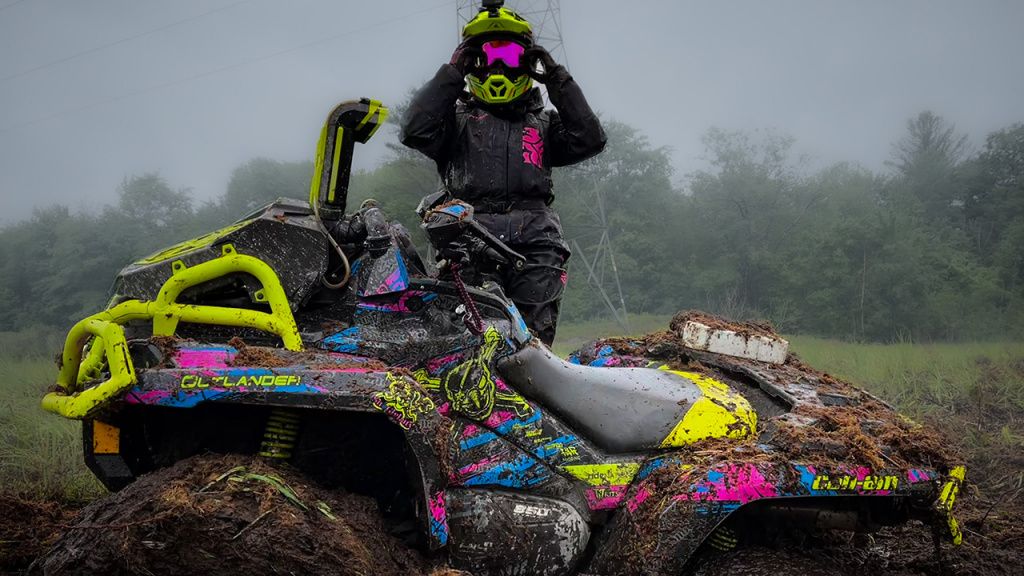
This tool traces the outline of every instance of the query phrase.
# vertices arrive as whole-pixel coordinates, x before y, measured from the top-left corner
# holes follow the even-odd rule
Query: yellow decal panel
[[[397,422],[403,428],[408,430],[417,422],[420,414],[426,413],[435,409],[435,405],[432,399],[425,393],[414,386],[414,381],[402,376],[398,376],[388,372],[387,376],[389,383],[388,390],[377,393],[372,401],[376,408],[384,412]]]
[[[619,486],[628,485],[640,469],[640,463],[613,463],[609,464],[569,465],[562,467],[566,472],[592,486]]]
[[[171,259],[202,248],[210,244],[216,240],[233,232],[243,227],[251,222],[251,220],[244,220],[215,231],[193,239],[182,242],[138,261],[136,264],[151,264]]]
[[[93,420],[93,454],[118,454],[120,450],[119,442],[120,438],[120,428],[97,420]]]
[[[832,477],[825,475],[819,475],[814,478],[812,485],[812,490],[835,491],[867,491],[896,490],[899,485],[899,477],[894,475],[878,476],[866,476],[859,478],[853,475],[843,475]]]
[[[947,517],[947,522],[954,544],[958,545],[962,543],[962,532],[957,521],[952,513],[952,509],[965,477],[966,470],[964,466],[957,466],[952,469],[949,474],[950,478],[944,485],[940,493],[939,503],[945,512]]]
[[[179,388],[186,389],[228,388],[241,387],[269,387],[292,386],[301,384],[302,380],[300,376],[292,375],[271,375],[211,376],[189,375],[182,376],[179,382]]]
[[[723,383],[699,373],[668,370],[673,373],[694,383],[701,390],[702,396],[693,403],[682,419],[662,442],[661,447],[680,447],[702,440],[712,438],[742,438],[756,434],[756,414],[747,400]]]
[[[491,415],[496,406],[515,412],[518,417],[528,417],[532,412],[532,408],[526,399],[510,389],[499,390],[496,377],[491,373],[491,361],[504,340],[500,333],[492,326],[487,328],[483,336],[483,343],[477,352],[441,374],[432,376],[428,370],[419,369],[412,373],[412,377],[426,390],[441,392],[450,403],[452,409],[476,421],[484,421]]]

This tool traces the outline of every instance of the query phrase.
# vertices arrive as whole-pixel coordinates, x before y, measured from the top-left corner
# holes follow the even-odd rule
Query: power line
[[[27,1],[25,0],[15,0],[14,2],[1,6],[0,7],[0,11],[2,11],[21,3]]]
[[[106,104],[123,100],[142,94],[156,91],[202,78],[216,75],[234,69],[320,44],[347,36],[353,35],[427,13],[452,4],[455,0],[448,1],[408,14],[381,21],[371,25],[346,31],[272,53],[238,62],[215,69],[172,81],[128,92],[115,96],[73,108],[67,109],[20,123],[0,128],[0,134],[29,126],[68,114],[82,111]]]
[[[34,72],[76,59],[114,46],[128,42],[190,22],[200,19],[213,14],[227,10],[252,0],[241,0],[194,16],[189,17],[149,30],[135,35],[123,38],[79,52],[6,76],[0,78],[0,83],[30,74]],[[14,5],[10,4],[4,8]]]

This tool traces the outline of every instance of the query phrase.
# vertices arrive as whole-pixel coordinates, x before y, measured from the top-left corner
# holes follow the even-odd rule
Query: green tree
[[[907,121],[907,133],[893,145],[892,157],[887,164],[896,170],[899,185],[890,189],[898,195],[892,199],[897,202],[913,202],[930,220],[956,224],[962,224],[963,193],[958,178],[958,167],[968,154],[967,136],[958,134],[954,125],[930,111],[924,111]],[[911,203],[903,208],[912,210]]]
[[[163,228],[170,224],[184,221],[192,216],[192,206],[189,191],[185,189],[175,191],[170,188],[162,177],[155,173],[148,173],[141,176],[126,177],[118,189],[118,208],[127,218]]]
[[[584,259],[608,258],[596,251],[602,235],[607,232],[620,283],[626,298],[626,309],[633,312],[662,312],[677,305],[678,295],[672,288],[675,274],[683,270],[680,262],[668,257],[665,248],[676,223],[673,213],[679,209],[680,194],[671,185],[672,170],[667,148],[654,148],[638,130],[622,123],[611,121],[603,123],[609,138],[606,149],[599,155],[574,167],[554,170],[555,208],[560,215],[565,238],[576,243],[585,254],[578,254],[569,260],[569,280],[563,307],[563,316],[570,320],[611,314],[595,286],[600,285],[616,307],[618,291],[611,268],[605,264],[603,278],[591,277],[584,263]],[[608,227],[601,227],[602,216]]]
[[[225,214],[234,219],[240,218],[280,197],[286,197],[305,200],[309,195],[309,189],[313,168],[312,162],[307,161],[297,162],[282,162],[264,158],[255,158],[234,169],[226,191],[222,198],[221,205]]]
[[[399,221],[413,233],[421,246],[425,239],[419,232],[419,220],[415,213],[415,209],[423,197],[439,190],[439,178],[434,163],[418,152],[391,143],[389,156],[376,170],[354,173],[350,186],[348,211],[355,211],[364,200],[373,199],[380,203],[389,216]]]
[[[689,188],[693,196],[692,209],[700,215],[702,224],[701,260],[707,267],[709,274],[696,273],[710,307],[735,316],[764,315],[771,304],[770,288],[776,279],[788,234],[799,224],[809,206],[815,202],[814,197],[804,197],[801,180],[791,158],[792,137],[770,132],[752,134],[711,129],[703,139],[713,169],[689,175]]]

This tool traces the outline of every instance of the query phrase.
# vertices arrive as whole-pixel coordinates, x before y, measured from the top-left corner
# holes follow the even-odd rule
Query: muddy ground
[[[902,576],[1015,576],[1024,573],[1024,503],[1020,499],[991,506],[975,498],[966,498],[957,508],[957,515],[965,532],[963,544],[956,547],[944,541],[938,554],[929,527],[915,521],[899,527],[884,528],[874,535],[833,534],[825,539],[803,542],[791,542],[776,548],[753,548],[722,555],[697,570],[696,576],[715,576],[719,574],[761,576],[832,576],[843,575]]]
[[[294,574],[410,576],[453,576],[464,573],[442,568],[440,559],[429,560],[394,536],[375,511],[375,503],[364,497],[320,490],[288,472],[242,457],[200,457],[148,476],[118,494],[81,508],[0,496],[0,574],[221,574],[225,575]],[[873,576],[964,576],[1019,575],[1024,569],[1024,502],[1020,492],[998,501],[989,500],[970,483],[957,510],[966,536],[959,548],[944,542],[937,557],[930,529],[916,522],[867,536],[837,533],[824,540],[788,543],[775,549],[757,548],[724,554],[698,568],[697,575],[832,576],[839,574],[869,574]],[[258,475],[282,481],[255,479]]]
[[[197,574],[318,574],[334,576],[378,575],[383,576],[450,576],[458,573],[438,567],[401,541],[382,520],[371,498],[319,489],[285,466],[274,466],[256,457],[206,455],[194,457],[143,477],[125,489],[76,511],[50,504],[0,499],[0,539],[3,543],[2,569],[13,573],[74,575]]]

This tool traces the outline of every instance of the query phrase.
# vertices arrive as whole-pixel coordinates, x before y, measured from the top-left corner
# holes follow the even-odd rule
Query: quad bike
[[[694,344],[684,366],[654,345],[599,343],[562,360],[531,336],[514,304],[486,277],[489,269],[524,266],[524,260],[474,222],[472,207],[430,196],[419,209],[427,237],[444,261],[440,272],[430,275],[403,233],[372,203],[346,216],[347,187],[354,144],[369,139],[388,114],[380,102],[365,100],[342,103],[329,115],[320,139],[309,203],[282,199],[229,226],[133,263],[119,273],[109,308],[77,323],[67,336],[56,391],[45,395],[43,408],[82,421],[86,463],[106,487],[116,491],[149,472],[202,452],[256,454],[285,461],[321,483],[375,496],[382,512],[415,526],[420,546],[477,575],[528,574],[681,574],[707,555],[783,532],[868,531],[917,517],[959,541],[960,534],[951,511],[965,471],[949,462],[896,460],[863,463],[831,444],[804,437],[797,457],[778,432],[812,430],[829,409],[873,406],[875,416],[905,425],[895,413],[864,393],[838,388],[827,377],[792,362],[725,355]],[[730,335],[698,325],[712,339]],[[868,435],[878,419],[858,423]]]

